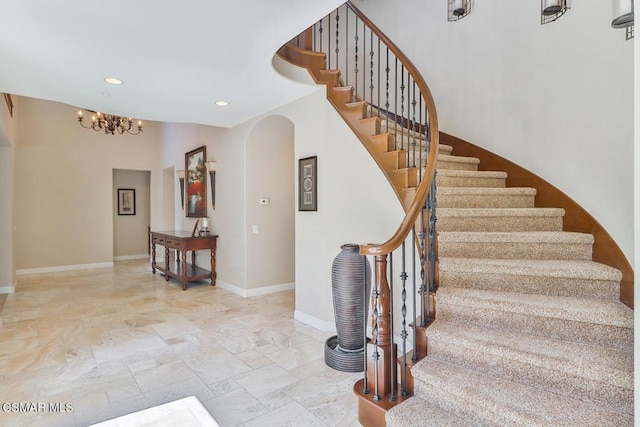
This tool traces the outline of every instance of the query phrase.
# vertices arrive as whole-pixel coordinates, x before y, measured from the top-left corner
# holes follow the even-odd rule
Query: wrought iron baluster
[[[398,122],[398,68],[398,59],[396,56],[395,61],[395,68],[394,75],[395,79],[394,90],[394,98],[395,96],[394,105],[394,149],[397,150],[398,148],[398,134],[397,130]]]
[[[426,152],[424,144],[424,129],[422,125],[423,121],[422,120],[423,116],[422,105],[423,100],[421,92],[419,95],[419,117],[420,121],[419,144],[420,149],[419,150],[420,158],[419,163],[421,174],[421,178],[422,180],[423,166],[423,160],[425,160],[424,166],[426,166],[426,161],[425,156]]]
[[[415,224],[412,230],[412,289],[414,297],[413,300],[413,349],[412,360],[415,361],[417,360],[417,344],[416,340],[417,332],[417,318],[416,295],[417,290],[416,283],[416,277],[415,273],[416,267],[416,261],[415,257],[416,247],[415,240],[416,242]]]
[[[331,18],[331,12],[328,16],[327,29],[328,30],[327,35],[327,69],[332,69],[331,64]]]
[[[379,292],[377,285],[379,282],[377,268],[377,266],[374,274],[375,278],[374,286],[372,286],[373,306],[374,306],[372,315],[373,319],[372,338],[374,345],[372,357],[374,365],[374,392],[373,401],[380,401],[378,382],[379,371],[378,373],[379,366],[378,362],[380,358],[378,344],[378,320],[379,316],[378,307]]]
[[[363,325],[364,331],[363,330],[364,342],[364,373],[363,390],[363,394],[369,394],[368,383],[368,377],[367,373],[368,363],[368,353],[367,330],[368,318],[365,314]],[[366,288],[367,290],[366,276],[367,264],[366,255],[363,259],[363,268],[364,272],[363,276],[364,284],[363,290],[364,302],[365,313],[367,313],[370,302],[370,295],[367,295]]]
[[[349,39],[349,12],[350,8],[346,6],[345,11],[345,32],[344,43],[345,47],[344,51],[345,59],[345,85],[348,86],[349,84],[349,45],[348,47]]]
[[[402,301],[402,331],[401,335],[402,341],[402,358],[401,381],[401,396],[408,396],[407,373],[407,368],[406,347],[408,334],[407,330],[406,313],[407,315],[406,296],[407,296],[406,289],[406,282],[407,278],[406,267],[406,261],[405,242],[403,241],[401,249],[402,263],[402,271],[400,276],[402,281],[402,291],[401,295]]]
[[[355,84],[355,94],[357,100],[358,86],[358,71],[359,73],[358,64],[358,43],[359,39],[358,32],[358,23],[359,19],[356,15],[355,26],[355,38],[354,36],[355,46],[354,50],[355,56],[355,64],[354,68],[355,78],[354,76]]]
[[[405,131],[404,126],[405,126],[404,121],[404,111],[405,107],[404,103],[405,99],[404,89],[405,91],[404,76],[404,64],[401,67],[401,84],[400,88],[401,92],[400,99],[400,107],[401,133],[402,131],[401,140],[401,149],[405,149],[404,132]],[[407,148],[407,166],[409,163],[409,151]],[[396,117],[396,121],[398,120]]]
[[[436,190],[437,192],[435,174],[431,187],[429,198],[431,214],[430,223],[431,225],[429,238],[430,247],[429,256],[430,266],[429,289],[431,291],[435,291],[435,276],[436,254],[436,238],[437,234],[436,230],[437,214],[436,216],[437,209]]]
[[[389,105],[390,107],[389,98],[389,74],[390,70],[389,65],[389,49],[387,46],[386,51],[386,64],[385,71],[386,75],[385,84],[385,109],[386,123],[386,127],[387,133],[389,130]]]
[[[335,43],[335,48],[336,60],[335,58],[336,65],[335,69],[339,69],[339,50],[340,52],[339,45],[339,24],[340,18],[339,13],[339,9],[337,9],[336,12],[336,29],[335,34],[336,38]]]
[[[367,39],[366,34],[366,25],[365,27],[363,23],[363,47],[362,76],[362,101],[366,101],[366,86],[367,88],[366,81],[366,55],[367,51],[366,44]]]
[[[389,255],[389,275],[390,279],[389,283],[390,291],[390,327],[391,345],[393,350],[394,338],[394,307],[393,298],[394,292],[393,281],[394,277],[393,272],[393,251]],[[390,377],[391,383],[391,389],[389,399],[393,401],[397,400],[397,394],[396,385],[397,381],[396,377],[397,373],[395,368],[397,364],[397,355],[395,351],[391,351],[391,356],[391,373]]]
[[[377,53],[378,51],[377,66],[377,97],[376,101],[377,111],[377,116],[380,117],[380,86],[381,88],[380,81],[380,50],[381,42],[379,38],[377,38],[378,42]]]
[[[322,52],[323,50],[323,24],[324,18],[322,18],[319,22],[319,51]]]
[[[428,195],[425,200],[425,204],[422,209],[420,214],[421,222],[421,232],[419,236],[420,240],[420,272],[421,284],[420,289],[421,301],[420,305],[421,309],[421,326],[424,326],[430,322],[430,307],[429,292],[427,282],[428,272],[427,266],[428,260],[428,254],[429,248],[427,244],[429,213],[428,204]],[[425,293],[427,297],[425,303]],[[426,214],[428,218],[424,218]]]
[[[412,82],[412,94],[413,94],[411,103],[412,107],[412,126],[411,124],[412,132],[412,144],[413,156],[412,167],[415,168],[416,166],[415,158],[416,156],[416,119],[415,121],[416,106],[417,102],[415,98],[416,94],[416,88],[415,79]],[[423,172],[419,171],[419,179],[422,180],[422,173]]]
[[[374,89],[374,45],[373,41],[374,41],[373,35],[374,37],[373,31],[370,31],[370,53],[369,51],[370,57],[370,97],[371,113],[373,113],[373,109],[374,101],[373,97]]]

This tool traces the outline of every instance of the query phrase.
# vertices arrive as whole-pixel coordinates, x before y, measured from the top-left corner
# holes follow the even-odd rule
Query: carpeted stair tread
[[[444,426],[461,427],[470,427],[474,425],[472,422],[464,420],[452,413],[444,410],[436,406],[421,398],[414,397],[407,400],[389,410],[386,414],[385,419],[387,427],[440,427]]]
[[[462,170],[477,171],[478,166],[480,162],[479,158],[472,157],[456,156],[441,154],[438,157],[437,169],[440,170],[448,169],[449,170]]]
[[[506,187],[502,188],[498,187],[439,187],[437,191],[438,196],[443,195],[481,195],[485,196],[494,195],[531,195],[535,196],[537,191],[533,188],[523,187]]]
[[[452,287],[501,291],[509,291],[531,294],[594,298],[619,301],[619,286],[621,274],[618,270],[605,265],[586,260],[528,260],[439,257],[440,288]]]
[[[570,243],[593,244],[594,240],[592,234],[573,232],[565,232],[560,232],[441,232],[438,237],[438,242],[484,242],[488,243],[505,242],[542,243],[552,243],[565,244]]]
[[[533,208],[536,194],[536,190],[532,188],[506,187],[447,187],[440,185],[437,189],[438,207],[477,208]]]
[[[438,175],[445,177],[455,177],[478,178],[507,178],[507,172],[497,171],[474,171],[456,170],[444,169],[442,170],[438,170]]]
[[[603,347],[543,338],[520,333],[483,327],[479,325],[461,324],[440,319],[435,321],[427,330],[427,337],[429,344],[429,356],[461,365],[466,368],[493,375],[534,387],[545,388],[567,396],[597,404],[605,405],[619,412],[633,414],[633,355]],[[419,364],[411,370],[416,382],[416,371],[420,372]]]
[[[588,260],[521,260],[499,259],[467,258],[456,258],[440,257],[439,262],[440,270],[455,271],[462,271],[476,273],[509,274],[523,276],[534,276],[589,279],[620,281],[623,274],[618,270],[607,265]]]
[[[417,389],[416,396],[399,405],[394,411],[402,411],[405,404],[415,415],[420,416],[413,409],[420,407],[420,402],[410,402],[415,399],[421,399],[441,409],[455,414],[464,420],[464,425],[487,426],[633,426],[633,416],[608,411],[603,407],[553,393],[548,390],[531,387],[485,374],[427,356],[412,369]]]
[[[436,178],[438,188],[443,187],[477,187],[488,188],[486,187],[503,188],[506,186],[506,180],[507,176],[506,172],[494,171],[473,171],[449,169],[439,169]]]
[[[472,258],[480,256],[484,258],[501,259],[531,259],[564,260],[577,259],[590,260],[592,256],[592,247],[594,240],[592,234],[557,231],[558,232],[468,232],[444,231],[439,233],[438,240],[439,256],[444,257]]]
[[[508,216],[521,217],[540,216],[549,217],[564,216],[565,211],[561,208],[440,208],[438,211],[438,218],[449,217],[503,217]]]
[[[629,329],[633,328],[633,310],[618,301],[604,301],[600,299],[595,299],[523,294],[516,292],[502,292],[457,288],[444,288],[438,294],[438,300],[439,308],[444,304],[476,306],[489,310],[499,310],[514,313],[563,319],[593,324],[609,325]]]
[[[491,232],[550,231],[562,231],[564,209],[557,208],[439,208],[438,213],[439,231],[449,231],[474,232],[478,231]]]
[[[528,295],[516,293],[445,287],[438,291],[438,319],[457,323],[480,324],[486,327],[514,331],[521,333],[585,344],[609,347],[632,354],[633,350],[633,311],[618,301],[606,301],[599,299],[594,299],[540,295]]]
[[[439,144],[438,147],[438,152],[442,154],[448,154],[450,155],[453,151],[453,147],[448,145],[443,144]]]

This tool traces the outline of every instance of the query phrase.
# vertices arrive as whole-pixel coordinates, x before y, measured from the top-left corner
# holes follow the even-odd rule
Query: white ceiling
[[[290,81],[278,74],[272,67],[272,59],[279,47],[342,3],[343,0],[144,0],[114,0],[107,2],[72,0],[0,0],[0,92],[61,102],[83,108],[147,120],[196,123],[224,127],[231,127],[309,93],[313,88]],[[120,87],[104,83],[104,77],[117,77],[125,82]],[[231,104],[223,109],[213,103],[219,99]]]

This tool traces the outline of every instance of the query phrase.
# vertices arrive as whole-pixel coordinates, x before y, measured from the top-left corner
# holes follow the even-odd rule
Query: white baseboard
[[[295,283],[291,282],[292,283],[286,283],[257,288],[249,289],[245,291],[246,297],[250,297],[269,294],[286,291],[293,290],[295,289]]]
[[[220,280],[216,280],[216,286],[231,292],[244,298],[281,292],[295,289],[295,283],[287,283],[251,289],[245,289],[229,283]]]
[[[245,297],[244,296],[244,292],[245,290],[239,287],[217,279],[216,282],[216,287],[227,290],[237,295]]]
[[[0,287],[0,294],[11,294],[15,293],[15,291],[17,284],[17,279],[15,279],[13,285],[11,286],[4,286]]]
[[[140,259],[150,259],[150,255],[148,254],[137,254],[139,255],[134,255],[116,256],[112,259],[115,261],[137,260]]]
[[[36,268],[25,269],[21,269],[16,271],[16,275],[20,276],[25,275],[43,273],[59,272],[66,271],[87,269],[100,268],[113,267],[114,265],[113,261],[108,262],[98,263],[85,264],[73,265],[59,266]]]
[[[333,321],[327,321],[319,319],[315,317],[299,311],[295,309],[294,314],[294,319],[300,322],[315,328],[321,331],[325,332],[329,332],[336,333],[335,322]]]

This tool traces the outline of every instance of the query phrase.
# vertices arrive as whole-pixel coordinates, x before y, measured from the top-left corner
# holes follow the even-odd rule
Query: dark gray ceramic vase
[[[346,244],[341,246],[341,251],[334,260],[332,267],[332,290],[337,336],[330,337],[327,341],[325,347],[325,361],[328,366],[341,371],[350,372],[361,372],[364,368],[364,326],[367,313],[367,305],[364,301],[369,301],[371,270],[367,258],[359,254],[359,245],[353,244]]]

